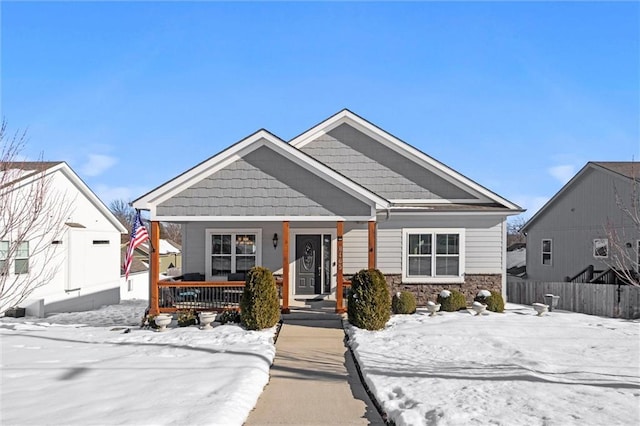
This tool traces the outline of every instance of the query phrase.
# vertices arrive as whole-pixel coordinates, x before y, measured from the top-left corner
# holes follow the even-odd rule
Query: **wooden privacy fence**
[[[560,296],[556,309],[595,315],[618,318],[633,319],[640,318],[640,287],[622,285],[564,282],[508,281],[507,286],[507,298],[509,302],[528,305],[536,302],[545,303],[544,295],[549,293]]]

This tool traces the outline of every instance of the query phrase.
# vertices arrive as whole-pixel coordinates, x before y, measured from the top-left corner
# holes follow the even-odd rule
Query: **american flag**
[[[149,236],[145,226],[142,223],[139,210],[137,210],[132,226],[129,245],[127,251],[125,258],[124,264],[123,266],[125,270],[125,280],[127,280],[129,274],[134,252],[136,248],[149,238]]]

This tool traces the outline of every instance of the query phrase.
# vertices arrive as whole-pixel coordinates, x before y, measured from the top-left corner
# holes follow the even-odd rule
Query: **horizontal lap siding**
[[[502,228],[501,224],[497,224],[492,227],[487,229],[477,228],[467,229],[466,234],[466,273],[474,274],[481,273],[502,273]]]
[[[368,266],[368,229],[352,229],[345,232],[343,242],[344,253],[343,262],[343,269],[345,274],[353,274]]]
[[[385,274],[401,274],[402,243],[401,230],[397,229],[378,229],[377,236],[377,268]]]
[[[377,267],[385,273],[400,273],[402,258],[402,228],[460,228],[465,229],[466,242],[465,247],[465,273],[470,274],[485,274],[502,273],[502,255],[503,251],[502,232],[502,223],[500,218],[465,217],[461,216],[453,217],[442,217],[426,216],[422,218],[400,219],[393,219],[387,222],[379,222],[378,226]]]

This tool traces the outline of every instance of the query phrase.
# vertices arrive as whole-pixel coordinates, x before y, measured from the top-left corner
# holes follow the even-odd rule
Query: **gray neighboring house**
[[[203,282],[232,281],[255,265],[266,266],[283,279],[283,310],[305,299],[335,300],[344,279],[363,268],[376,267],[386,275],[391,291],[406,289],[418,294],[420,304],[432,299],[444,288],[462,290],[471,301],[478,289],[496,290],[506,294],[506,218],[524,211],[520,207],[455,171],[345,108],[287,143],[266,130],[260,130],[137,199],[132,206],[149,211],[151,222],[165,221],[181,223],[183,232],[183,272],[200,276]]]
[[[616,201],[616,196],[629,206],[633,198],[634,179],[640,178],[640,162],[589,162],[523,226],[523,231],[526,235],[527,257],[526,261],[527,279],[533,281],[560,282],[571,280],[578,282],[587,282],[596,278],[600,272],[606,272],[609,268],[611,249],[607,231],[607,223],[613,226],[635,262],[629,266],[637,271],[640,251],[640,235],[628,216],[623,213]],[[610,281],[614,275],[609,273],[609,277],[603,277],[604,281]]]

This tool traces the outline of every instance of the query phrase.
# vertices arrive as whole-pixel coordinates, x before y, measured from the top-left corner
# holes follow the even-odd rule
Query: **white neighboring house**
[[[138,258],[134,256],[128,278],[126,280],[123,269],[121,272],[120,298],[123,300],[132,300],[136,299],[141,300],[149,300],[149,267],[148,262],[144,262]],[[124,259],[128,244],[124,244],[123,247],[122,259]]]
[[[121,268],[121,291],[120,296],[122,300],[149,300],[149,291],[150,287],[149,278],[149,241],[147,240],[135,249],[128,279],[125,279],[124,271],[124,267]],[[160,239],[158,251],[160,268],[159,279],[166,279],[172,276],[181,275],[180,271],[181,259],[181,251],[174,242],[166,239]],[[121,245],[121,264],[123,265],[129,243]]]
[[[8,279],[22,278],[16,275],[23,275],[27,279],[46,276],[46,280],[41,280],[42,285],[37,288],[19,306],[27,308],[27,315],[41,316],[52,312],[75,311],[94,309],[102,305],[120,303],[120,240],[126,229],[102,202],[65,162],[13,162],[5,173],[12,172],[16,178],[7,185],[10,191],[27,193],[30,187],[45,179],[48,186],[45,197],[55,201],[47,207],[51,217],[56,217],[56,223],[46,229],[50,232],[37,236],[32,236],[19,255],[7,256],[0,253],[1,261],[8,262]],[[35,250],[37,244],[45,247],[50,244],[54,249]],[[59,208],[61,199],[69,208]],[[9,241],[3,241],[4,246],[9,247]],[[6,235],[5,239],[10,239],[12,235]]]

